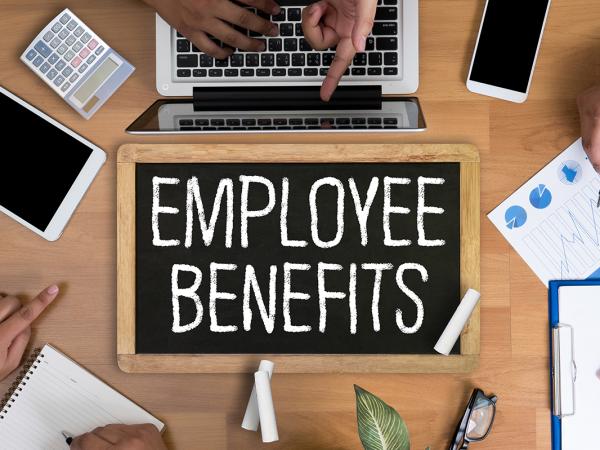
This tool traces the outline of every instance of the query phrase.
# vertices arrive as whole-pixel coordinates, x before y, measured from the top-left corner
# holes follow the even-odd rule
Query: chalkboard
[[[180,161],[138,161],[130,171],[135,207],[131,214],[135,248],[134,280],[135,306],[133,321],[135,355],[257,355],[434,355],[433,347],[462,297],[461,272],[461,163],[457,161],[429,162],[344,162],[263,162]],[[460,356],[460,341],[451,352]]]

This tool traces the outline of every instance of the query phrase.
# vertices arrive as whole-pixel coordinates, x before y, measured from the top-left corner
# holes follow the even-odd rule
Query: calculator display
[[[17,144],[7,147],[1,159],[2,174],[0,178],[0,205],[43,232],[48,226],[92,153],[90,148],[37,115],[4,94],[0,94],[0,109],[3,115],[3,128],[9,132],[23,131]]]
[[[118,68],[118,64],[110,58],[107,58],[100,66],[82,85],[74,95],[74,96],[80,103],[84,103],[111,74]]]

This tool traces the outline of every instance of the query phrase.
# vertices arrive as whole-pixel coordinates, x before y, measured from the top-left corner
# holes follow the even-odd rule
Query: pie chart
[[[526,223],[527,218],[527,214],[524,208],[520,206],[515,205],[508,208],[505,213],[505,220],[507,228],[511,229],[518,228],[522,226]]]
[[[569,160],[564,162],[559,166],[558,171],[558,176],[561,182],[567,185],[572,185],[578,183],[582,176],[582,168],[580,164],[575,161]]]
[[[537,209],[543,209],[549,206],[552,200],[552,195],[549,189],[543,184],[540,184],[531,191],[529,196],[529,200],[532,206]]]

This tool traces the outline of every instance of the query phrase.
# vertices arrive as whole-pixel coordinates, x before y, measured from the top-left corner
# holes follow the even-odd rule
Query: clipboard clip
[[[552,414],[560,418],[575,415],[575,384],[577,376],[577,368],[574,356],[574,330],[572,326],[562,323],[558,323],[552,327],[552,375],[553,397]]]

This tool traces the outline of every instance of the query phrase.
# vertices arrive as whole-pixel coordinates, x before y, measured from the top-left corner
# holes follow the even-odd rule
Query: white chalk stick
[[[254,383],[252,390],[247,406],[241,427],[251,431],[257,431],[259,423],[259,415],[256,392],[256,387]],[[270,380],[274,369],[274,363],[267,360],[261,360],[258,370],[267,372]]]
[[[447,356],[451,351],[464,327],[469,319],[480,298],[480,293],[477,291],[469,288],[466,293],[443,332],[436,344],[434,348],[437,352]]]
[[[262,371],[258,371],[254,374],[255,380],[256,392],[259,415],[262,440],[265,443],[278,441],[279,440],[276,420],[270,382],[268,372]]]

